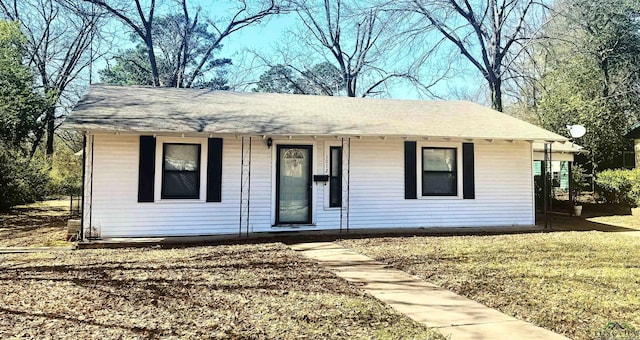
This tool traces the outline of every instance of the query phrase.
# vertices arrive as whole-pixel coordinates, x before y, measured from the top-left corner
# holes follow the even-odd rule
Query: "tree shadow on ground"
[[[552,213],[548,215],[548,227],[544,229],[545,221],[543,214],[536,214],[536,223],[543,228],[543,231],[553,232],[558,231],[562,232],[567,231],[590,231],[613,232],[626,232],[639,231],[636,229],[623,227],[609,224],[590,221],[581,217],[570,216],[561,214],[556,214]]]

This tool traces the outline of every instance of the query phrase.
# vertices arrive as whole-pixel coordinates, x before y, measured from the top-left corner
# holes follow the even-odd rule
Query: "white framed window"
[[[342,175],[343,161],[342,157],[343,153],[342,146],[330,146],[329,149],[329,207],[342,207]]]
[[[155,170],[155,184],[154,195],[156,203],[185,202],[205,202],[207,196],[208,146],[206,138],[189,137],[157,136]]]
[[[458,181],[457,148],[445,147],[422,147],[422,196],[458,196]]]
[[[201,159],[201,144],[173,143],[163,143],[162,164],[162,176],[161,199],[200,199],[200,181]]]

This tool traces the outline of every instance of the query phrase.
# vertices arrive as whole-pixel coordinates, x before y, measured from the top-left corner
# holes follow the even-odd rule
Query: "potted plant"
[[[572,170],[570,181],[570,187],[572,199],[573,213],[574,216],[581,216],[582,212],[582,205],[579,201],[578,198],[584,189],[588,184],[586,180],[585,170],[582,166],[578,165],[573,165]]]

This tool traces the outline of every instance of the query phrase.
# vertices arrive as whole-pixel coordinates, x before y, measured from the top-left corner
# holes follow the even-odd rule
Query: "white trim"
[[[166,136],[157,136],[156,139],[155,165],[154,192],[154,203],[186,204],[201,203],[206,203],[207,181],[207,163],[208,147],[207,138],[182,137]],[[166,143],[200,144],[201,148],[200,161],[199,167],[200,171],[199,199],[161,199],[162,180],[163,144]]]
[[[535,180],[533,170],[533,163],[535,159],[534,155],[534,151],[533,142],[530,142],[530,154],[529,152],[530,158],[529,162],[530,164],[530,171],[529,176],[531,180],[530,180],[531,204],[532,220],[532,224],[535,225],[536,221],[536,199],[535,184]]]

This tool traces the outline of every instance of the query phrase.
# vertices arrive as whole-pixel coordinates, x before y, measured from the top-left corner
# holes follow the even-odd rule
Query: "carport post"
[[[545,223],[544,228],[549,228],[551,225],[549,218],[548,211],[550,195],[549,185],[550,183],[550,172],[552,172],[551,159],[551,144],[544,142],[544,150],[543,183],[543,197],[544,195],[543,206],[544,204],[543,210]]]
[[[568,167],[568,182],[569,204],[569,215],[573,217],[573,210],[574,202],[573,204],[572,179],[572,161],[567,161]]]

